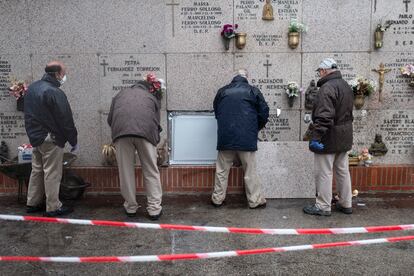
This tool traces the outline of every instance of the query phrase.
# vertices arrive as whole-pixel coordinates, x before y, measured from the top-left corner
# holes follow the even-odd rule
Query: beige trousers
[[[216,166],[216,172],[214,189],[211,200],[216,204],[220,204],[225,200],[228,183],[228,176],[234,160],[238,156],[242,164],[244,173],[245,191],[249,206],[253,208],[266,202],[266,201],[262,194],[260,181],[256,173],[256,168],[255,151],[219,151]]]
[[[43,203],[44,195],[46,195],[46,211],[49,212],[59,209],[62,205],[59,199],[59,192],[62,176],[63,148],[56,146],[53,142],[45,140],[43,144],[38,147],[33,148],[32,161],[32,168],[27,195],[27,206],[37,206]]]
[[[316,201],[316,206],[320,209],[326,211],[331,211],[332,187],[333,171],[336,182],[337,191],[340,197],[339,202],[340,205],[346,208],[352,207],[352,200],[351,181],[348,162],[348,156],[346,152],[333,154],[314,154],[314,166],[316,190],[317,194]]]
[[[135,213],[138,208],[138,204],[136,200],[135,162],[135,151],[137,151],[141,163],[145,188],[147,196],[147,210],[150,216],[158,215],[162,209],[161,205],[162,201],[162,190],[159,171],[157,165],[157,158],[156,147],[146,140],[147,139],[136,137],[127,137],[123,138],[120,138],[115,141],[116,155],[119,173],[121,193],[125,201],[123,206],[128,213]]]

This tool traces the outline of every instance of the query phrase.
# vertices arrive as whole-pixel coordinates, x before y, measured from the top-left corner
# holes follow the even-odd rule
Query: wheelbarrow
[[[63,170],[59,196],[60,198],[65,200],[72,199],[78,199],[82,195],[84,191],[91,183],[85,183],[82,178],[72,173],[67,168],[78,158],[75,154],[67,152],[63,156]],[[6,163],[0,164],[0,171],[9,177],[18,180],[18,201],[21,202],[23,198],[23,187],[25,184],[27,188],[28,186],[32,167],[30,163],[18,163],[16,158],[11,160]]]

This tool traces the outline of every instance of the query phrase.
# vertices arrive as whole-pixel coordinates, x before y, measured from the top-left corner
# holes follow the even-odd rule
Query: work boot
[[[46,212],[44,216],[49,217],[56,217],[63,216],[69,214],[73,212],[73,208],[66,206],[61,206],[60,208],[54,211]]]
[[[345,214],[352,214],[353,212],[352,207],[348,208],[343,207],[343,206],[338,203],[336,203],[336,210],[337,210]]]
[[[303,208],[303,212],[310,215],[328,216],[332,215],[331,214],[331,211],[324,211],[320,209],[315,205],[310,205]]]
[[[27,205],[26,208],[26,213],[31,213],[44,212],[46,209],[46,205],[44,204],[39,204],[41,205],[31,206]]]

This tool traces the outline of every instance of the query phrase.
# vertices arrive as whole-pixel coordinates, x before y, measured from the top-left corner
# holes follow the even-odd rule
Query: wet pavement
[[[0,221],[0,255],[65,256],[107,256],[148,255],[205,252],[274,247],[318,243],[410,235],[414,235],[414,231],[403,231],[383,233],[310,236],[279,236],[173,231],[39,223],[29,222]],[[397,243],[280,253],[213,259],[149,263],[74,264],[68,263],[22,263],[0,262],[0,275],[413,275],[414,261],[414,241]],[[347,215],[334,211],[331,217],[314,217],[303,214],[302,207],[313,200],[298,199],[268,200],[267,209],[249,210],[243,196],[229,196],[224,206],[218,209],[210,205],[208,196],[164,196],[164,211],[159,223],[219,226],[267,228],[318,228],[410,224],[414,224],[414,194],[397,194],[373,195],[360,195],[354,202],[354,214]],[[74,218],[141,222],[152,223],[145,216],[145,208],[140,208],[136,218],[127,218],[123,212],[121,196],[96,196],[88,195],[79,201],[73,202],[76,211],[67,217]],[[0,214],[25,215],[23,204],[17,203],[16,197],[0,197]],[[145,197],[139,196],[139,202],[145,206]]]

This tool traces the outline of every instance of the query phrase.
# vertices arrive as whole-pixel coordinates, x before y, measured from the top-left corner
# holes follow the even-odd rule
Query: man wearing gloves
[[[267,124],[269,113],[269,108],[262,94],[259,89],[249,84],[247,79],[248,75],[246,69],[240,69],[230,84],[227,85],[218,90],[213,104],[218,127],[218,134],[217,145],[218,155],[216,165],[216,172],[214,190],[211,199],[211,203],[216,207],[220,207],[225,200],[229,171],[235,159],[239,158],[242,164],[244,175],[245,189],[249,207],[250,209],[263,208],[266,206],[266,201],[262,193],[260,181],[256,172],[256,164],[255,155],[257,148],[258,132]]]
[[[53,217],[68,214],[74,211],[69,207],[63,206],[59,199],[59,191],[62,175],[63,149],[67,141],[72,147],[72,152],[78,149],[77,140],[77,130],[74,124],[71,108],[65,94],[59,87],[66,81],[66,68],[63,63],[56,61],[49,62],[45,69],[45,74],[42,79],[31,84],[28,88],[27,94],[24,98],[25,128],[31,144],[33,146],[32,163],[32,168],[27,195],[27,212],[32,213],[45,210],[43,201],[46,194],[46,211],[45,216]]]
[[[351,182],[348,164],[348,159],[347,152],[352,148],[353,138],[353,91],[346,81],[342,79],[342,75],[338,69],[336,61],[331,58],[326,58],[320,64],[317,70],[320,76],[317,86],[320,87],[315,100],[312,114],[313,128],[309,145],[310,150],[314,153],[314,167],[316,190],[316,204],[304,207],[303,210],[306,214],[312,215],[331,216],[332,182],[333,172],[335,175],[336,183],[340,198],[336,206],[337,210],[346,214],[352,214],[352,201]]]
[[[165,88],[162,80],[156,79],[155,74],[148,74],[145,80],[138,82],[131,87],[121,90],[112,100],[110,110],[107,121],[111,129],[112,137],[116,150],[116,157],[118,165],[121,193],[125,201],[124,204],[125,211],[128,217],[134,217],[139,206],[136,200],[135,161],[135,152],[136,150],[141,161],[144,183],[147,194],[147,209],[150,220],[158,220],[162,213],[162,189],[160,179],[160,174],[157,165],[157,156],[156,147],[160,140],[160,114],[162,93]]]

